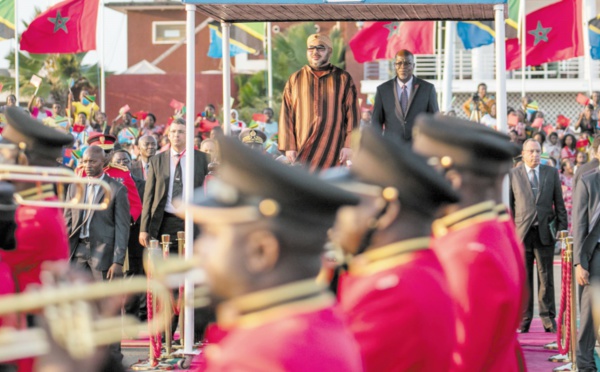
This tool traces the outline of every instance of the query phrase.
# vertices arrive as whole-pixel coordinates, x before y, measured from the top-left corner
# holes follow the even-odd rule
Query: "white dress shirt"
[[[182,162],[181,163],[182,173],[182,184],[184,181],[184,174],[183,170],[185,169],[185,164],[187,153],[183,149],[183,154],[179,160],[178,153],[171,148],[170,149],[170,174],[168,191],[166,204],[165,207],[165,212],[173,214],[176,212],[176,208],[172,205],[172,198],[174,177],[176,166],[178,161]]]
[[[85,200],[85,204],[93,204],[94,200],[95,200],[99,190],[100,186],[96,184],[91,185],[87,185],[85,191],[86,195],[84,195]],[[90,210],[85,210],[83,215],[85,223],[86,229],[82,227],[80,231],[80,239],[89,238],[89,228],[91,220],[91,217],[89,217],[92,211]],[[104,173],[97,179],[103,180],[105,175]],[[92,189],[91,196],[89,190],[90,186]],[[84,235],[85,230],[88,232]]]

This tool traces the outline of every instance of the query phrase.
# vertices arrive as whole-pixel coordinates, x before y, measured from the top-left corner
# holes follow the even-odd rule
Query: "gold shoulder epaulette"
[[[112,163],[110,163],[105,169],[110,167],[124,171],[129,172],[129,169],[127,167],[120,165]]]

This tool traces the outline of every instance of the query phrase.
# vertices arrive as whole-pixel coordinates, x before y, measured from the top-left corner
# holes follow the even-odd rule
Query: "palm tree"
[[[277,118],[283,89],[290,75],[304,66],[307,62],[306,51],[306,39],[315,32],[315,23],[308,22],[292,26],[273,38],[273,81],[274,109]],[[266,91],[267,71],[262,71],[250,76],[238,75],[235,79],[236,83],[239,88],[237,100],[238,104],[238,111],[242,120],[249,122],[252,114],[266,107],[268,99]],[[345,45],[339,29],[334,29],[329,33],[333,46],[333,53],[330,60],[337,67],[344,68]]]

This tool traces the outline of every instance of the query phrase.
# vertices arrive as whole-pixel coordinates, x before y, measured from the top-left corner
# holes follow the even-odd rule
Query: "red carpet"
[[[519,334],[518,339],[523,349],[525,357],[527,368],[529,372],[550,372],[554,368],[564,364],[549,362],[548,358],[558,354],[558,350],[545,350],[543,346],[556,340],[556,334],[552,333],[546,333],[544,330],[540,319],[536,318],[532,322],[529,333]]]

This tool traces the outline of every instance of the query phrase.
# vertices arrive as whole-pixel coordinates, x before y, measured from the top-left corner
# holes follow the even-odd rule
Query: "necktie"
[[[406,115],[407,112],[408,98],[407,92],[406,85],[403,85],[400,99],[401,106],[404,114]]]
[[[87,208],[84,212],[83,216],[82,221],[84,221],[84,225],[82,227],[82,231],[81,235],[85,237],[89,237],[89,218],[88,216],[90,212]],[[93,203],[94,187],[93,185],[88,184],[86,188],[86,191],[84,203],[85,205],[86,203],[91,205]]]
[[[172,195],[172,200],[176,198],[181,197],[183,189],[182,176],[181,158],[183,154],[176,154],[177,162],[175,170],[174,177]]]
[[[530,172],[530,182],[532,189],[534,197],[536,197],[538,192],[539,182],[538,183],[538,178],[534,169],[531,169]]]

